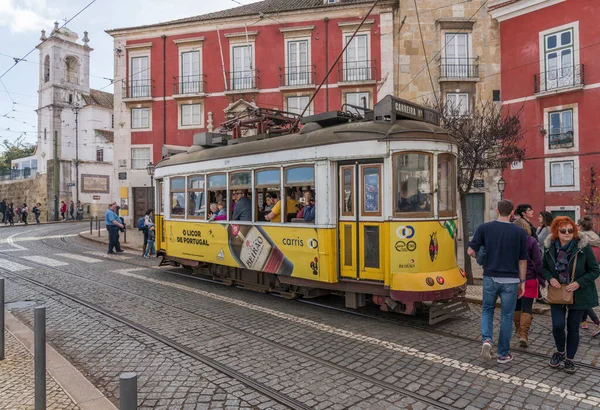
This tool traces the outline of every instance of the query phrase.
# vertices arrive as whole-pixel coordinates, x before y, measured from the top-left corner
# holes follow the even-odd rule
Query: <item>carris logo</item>
[[[412,226],[408,225],[406,226],[399,226],[396,230],[396,234],[399,239],[409,239],[413,238],[415,234],[415,230]]]

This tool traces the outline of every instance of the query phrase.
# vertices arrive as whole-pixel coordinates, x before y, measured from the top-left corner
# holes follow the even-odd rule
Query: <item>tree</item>
[[[587,191],[582,190],[581,193],[576,196],[576,200],[580,202],[586,215],[590,215],[595,220],[600,210],[600,191],[598,188],[597,184],[599,177],[593,166],[591,166],[589,173],[589,177],[583,177],[582,179],[584,184],[587,183],[589,184]]]
[[[473,187],[473,182],[476,176],[487,170],[495,169],[502,170],[515,161],[521,161],[525,158],[524,137],[520,119],[521,109],[514,114],[507,110],[502,110],[497,103],[490,101],[483,102],[469,111],[468,116],[461,112],[461,107],[449,105],[441,101],[429,105],[440,112],[442,126],[455,136],[458,146],[458,188],[461,211],[461,222],[463,241],[465,270],[469,284],[473,283],[471,259],[467,253],[469,239],[468,232],[467,209],[467,197]]]
[[[9,172],[11,169],[11,161],[17,159],[29,156],[33,154],[35,150],[35,145],[26,143],[23,141],[22,137],[18,137],[14,142],[10,142],[8,139],[4,139],[0,145],[0,172]]]

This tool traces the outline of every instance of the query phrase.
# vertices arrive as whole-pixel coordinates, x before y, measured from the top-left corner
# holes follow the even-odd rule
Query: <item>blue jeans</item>
[[[147,242],[147,246],[145,251],[144,256],[147,256],[151,254],[156,254],[155,243],[153,240],[148,240]]]
[[[495,305],[498,297],[500,295],[501,307],[501,320],[500,333],[498,341],[498,355],[504,357],[508,355],[510,351],[510,341],[512,334],[512,323],[518,295],[518,283],[510,284],[498,283],[488,276],[483,276],[482,315],[481,329],[482,341],[487,340],[493,342],[493,326]]]

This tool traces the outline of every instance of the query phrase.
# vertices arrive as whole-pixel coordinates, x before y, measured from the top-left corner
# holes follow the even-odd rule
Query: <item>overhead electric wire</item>
[[[417,0],[414,0],[415,9],[418,26],[422,45],[424,53],[426,64],[431,86],[432,87],[432,91],[434,94],[436,101],[438,101],[437,95],[434,84],[430,68],[430,62],[427,57],[427,52],[425,44],[421,25],[420,20],[419,13],[418,9]]]

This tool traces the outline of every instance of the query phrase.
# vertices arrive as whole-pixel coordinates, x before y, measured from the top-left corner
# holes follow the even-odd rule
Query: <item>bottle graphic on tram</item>
[[[238,264],[241,268],[287,276],[291,276],[294,268],[293,264],[275,244],[264,230],[260,226],[242,225],[231,224],[227,227],[229,247],[232,255],[236,260]]]

